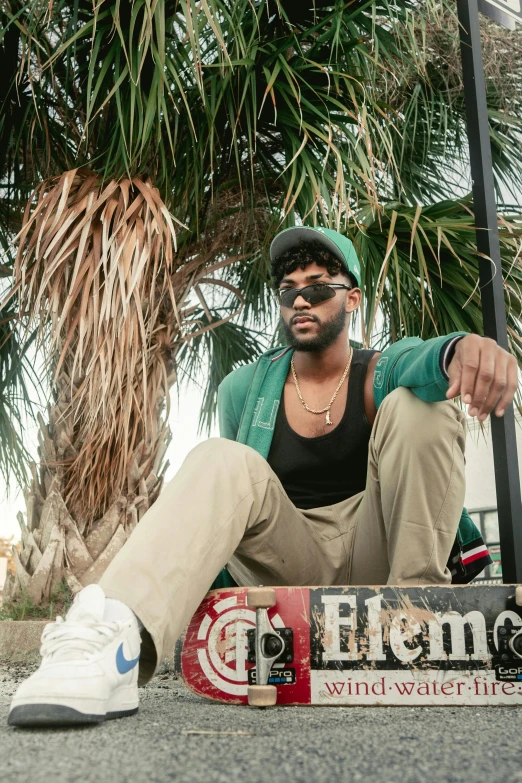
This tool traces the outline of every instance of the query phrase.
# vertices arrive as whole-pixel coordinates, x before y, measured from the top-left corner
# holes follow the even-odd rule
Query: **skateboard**
[[[181,672],[188,688],[198,695],[220,702],[265,707],[275,705],[447,705],[522,705],[522,585],[467,585],[463,586],[287,587],[238,587],[209,591],[188,626],[181,653]]]

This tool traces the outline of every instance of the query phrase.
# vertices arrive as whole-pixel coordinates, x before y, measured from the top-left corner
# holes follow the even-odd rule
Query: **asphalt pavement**
[[[397,783],[483,783],[522,783],[522,708],[304,707],[279,707],[263,710],[217,704],[192,695],[168,667],[142,690],[139,714],[89,728],[33,730],[8,728],[6,720],[11,694],[29,671],[19,664],[0,665],[0,780],[5,783],[163,783],[170,780],[185,783],[280,783],[302,783],[354,781]]]

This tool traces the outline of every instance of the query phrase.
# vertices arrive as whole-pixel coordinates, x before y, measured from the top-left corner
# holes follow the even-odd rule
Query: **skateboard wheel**
[[[247,605],[253,608],[270,608],[276,605],[276,593],[274,589],[269,587],[260,587],[256,588],[249,588],[247,595]]]
[[[522,585],[520,585],[516,587],[515,596],[515,602],[517,606],[522,606]]]
[[[274,685],[254,686],[248,686],[247,694],[248,698],[248,705],[256,707],[263,707],[274,706],[277,701],[277,689]]]

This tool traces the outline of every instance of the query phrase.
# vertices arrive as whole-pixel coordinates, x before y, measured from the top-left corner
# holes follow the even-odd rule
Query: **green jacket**
[[[221,436],[251,446],[266,459],[270,449],[277,413],[290,364],[292,349],[279,347],[266,352],[254,363],[240,367],[228,375],[218,387],[218,416]],[[457,332],[424,341],[419,338],[405,338],[383,351],[375,367],[374,380],[374,397],[377,410],[387,395],[400,386],[410,388],[421,399],[430,402],[445,401],[449,383],[442,369],[441,354],[448,342],[458,336],[465,336],[466,332]],[[457,536],[448,563],[454,583],[468,582],[492,562],[480,533],[464,507],[460,521]],[[231,585],[230,576],[224,570],[212,587]]]

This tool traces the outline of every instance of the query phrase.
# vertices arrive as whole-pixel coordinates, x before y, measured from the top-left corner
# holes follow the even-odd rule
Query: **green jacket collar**
[[[281,347],[271,350],[262,355],[257,363],[246,398],[237,436],[238,442],[251,446],[266,459],[270,449],[278,409],[294,349]]]

